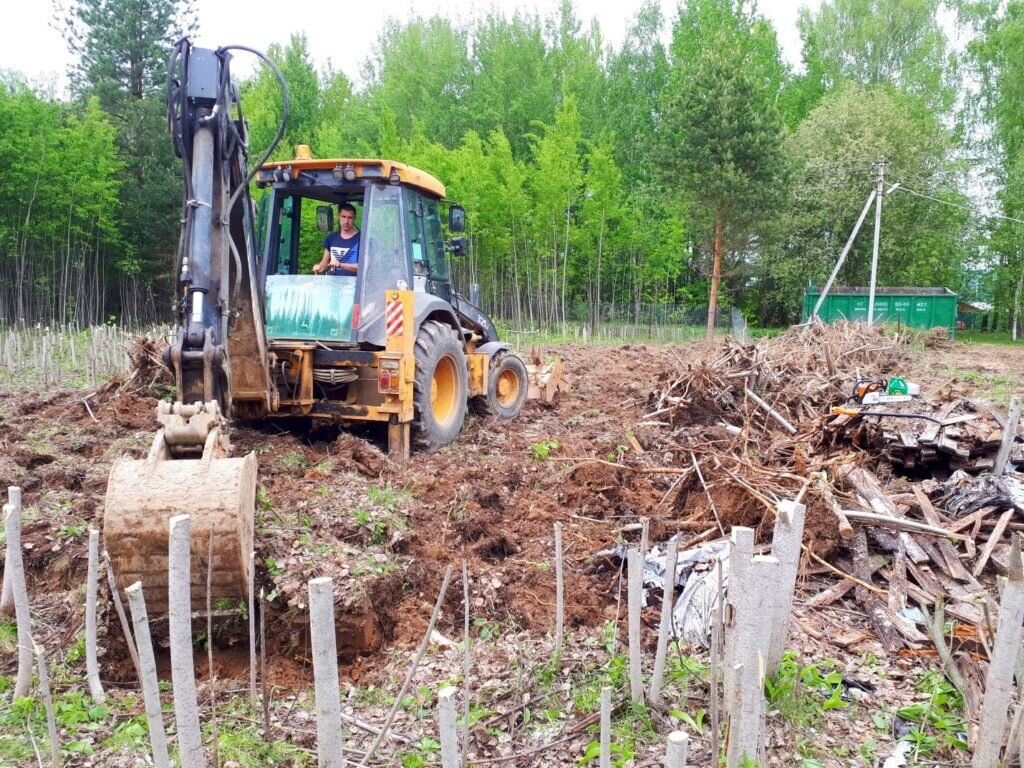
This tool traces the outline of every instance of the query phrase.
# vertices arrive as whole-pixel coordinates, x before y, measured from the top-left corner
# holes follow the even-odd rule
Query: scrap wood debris
[[[1024,482],[1024,444],[1016,415],[949,390],[867,405],[856,401],[855,384],[867,378],[914,374],[900,367],[910,361],[909,336],[859,324],[811,324],[748,346],[728,339],[723,352],[711,361],[668,369],[660,376],[641,424],[647,428],[642,451],[625,458],[636,470],[665,471],[669,490],[692,522],[750,525],[762,534],[772,529],[775,507],[783,500],[801,498],[808,508],[805,573],[844,575],[809,601],[822,607],[851,596],[859,603],[873,624],[877,641],[889,652],[938,653],[946,668],[979,680],[978,662],[985,659],[997,621],[998,601],[991,575],[1007,573],[1011,532],[1024,529]],[[961,625],[939,649],[943,629],[934,627],[935,616],[945,616]],[[981,697],[968,696],[969,707]]]

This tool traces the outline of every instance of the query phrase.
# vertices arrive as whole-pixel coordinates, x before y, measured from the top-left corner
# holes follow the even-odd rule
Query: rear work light
[[[379,392],[383,394],[398,394],[400,383],[400,365],[399,360],[384,358],[379,361],[378,384]]]

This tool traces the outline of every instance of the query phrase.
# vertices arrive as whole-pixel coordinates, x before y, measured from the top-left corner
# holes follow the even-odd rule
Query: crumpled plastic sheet
[[[676,588],[679,593],[672,612],[672,635],[688,643],[698,644],[705,648],[710,647],[711,627],[711,612],[718,603],[720,570],[723,600],[728,586],[729,541],[721,540],[678,553],[676,571]],[[659,591],[664,590],[667,544],[662,547],[654,546],[645,558],[643,579],[644,591],[643,599],[646,604],[648,587]],[[614,559],[625,559],[628,547],[623,543],[597,553],[594,557],[608,557]]]

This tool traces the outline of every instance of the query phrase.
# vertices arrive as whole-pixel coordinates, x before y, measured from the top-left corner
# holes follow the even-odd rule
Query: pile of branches
[[[644,418],[657,419],[676,427],[694,424],[713,425],[742,429],[751,424],[759,424],[769,432],[783,431],[793,435],[802,434],[833,406],[846,401],[857,378],[881,376],[894,370],[905,351],[906,337],[888,332],[883,328],[843,322],[829,326],[817,320],[753,345],[744,345],[729,339],[723,353],[711,362],[688,366],[685,370],[664,374],[661,379],[662,388],[650,396],[651,412]]]

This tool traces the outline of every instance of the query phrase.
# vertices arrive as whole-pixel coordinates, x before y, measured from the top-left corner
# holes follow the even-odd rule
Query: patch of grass
[[[87,528],[87,525],[85,521],[81,521],[78,523],[69,523],[57,531],[57,536],[63,538],[72,538],[78,540],[83,537]]]
[[[915,725],[903,739],[915,744],[914,759],[930,756],[941,748],[948,747],[965,751],[970,750],[966,741],[966,722],[963,716],[964,701],[959,691],[948,682],[941,672],[929,670],[916,679],[915,686],[918,692],[927,695],[927,700],[898,710],[897,716]]]
[[[784,720],[793,725],[809,725],[829,710],[846,707],[847,703],[842,700],[842,676],[831,662],[812,663],[802,667],[798,664],[796,652],[787,652],[783,657],[778,674],[773,678],[767,678],[765,682],[766,696],[771,707],[777,710]]]
[[[14,618],[5,617],[0,619],[0,656],[8,658],[17,651],[17,625]]]
[[[294,472],[305,469],[309,467],[309,463],[306,457],[299,451],[292,450],[285,453],[280,457],[279,462],[282,468],[289,472]]]
[[[273,505],[265,488],[261,485],[257,487],[256,498],[256,502],[257,508],[264,512],[268,512],[273,509]]]
[[[292,766],[298,768],[315,765],[314,756],[300,747],[280,738],[270,742],[263,740],[257,725],[243,725],[237,721],[229,720],[219,725],[218,742],[218,755],[221,761],[234,761],[245,766]]]
[[[970,383],[975,389],[975,396],[997,403],[1008,403],[1011,396],[1020,390],[1020,383],[1017,377],[1010,375],[1002,375],[986,373],[973,370],[966,370],[955,368],[949,368],[946,372],[947,376]]]
[[[111,735],[101,743],[101,749],[117,754],[125,751],[131,754],[147,755],[149,743],[148,722],[146,715],[138,715],[117,726]]]
[[[1005,345],[1020,345],[1024,344],[1024,340],[1019,337],[1016,342],[1013,341],[1010,331],[997,331],[964,330],[956,332],[956,340],[970,344]]]

